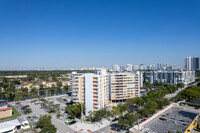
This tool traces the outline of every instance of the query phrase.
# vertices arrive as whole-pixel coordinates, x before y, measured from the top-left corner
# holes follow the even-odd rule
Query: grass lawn
[[[14,107],[11,108],[13,108],[12,112],[12,116],[3,118],[0,119],[0,121],[13,118],[20,116],[20,115]]]

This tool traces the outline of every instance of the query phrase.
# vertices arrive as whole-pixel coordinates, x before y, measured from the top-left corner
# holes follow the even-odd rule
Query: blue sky
[[[166,63],[173,65],[183,65],[184,58],[188,56],[200,56],[200,0],[108,0],[17,0],[0,0],[0,70],[11,69],[35,69],[48,68],[61,69],[75,67],[108,66],[115,64],[124,65],[129,63],[134,64],[145,64]]]

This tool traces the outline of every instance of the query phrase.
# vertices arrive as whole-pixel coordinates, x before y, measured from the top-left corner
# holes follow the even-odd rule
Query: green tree
[[[34,97],[35,97],[37,92],[36,88],[32,88],[30,92],[31,96]]]
[[[25,114],[31,113],[32,112],[31,108],[25,108],[23,112]]]
[[[69,89],[70,88],[68,85],[66,87],[65,85],[63,89],[65,90],[65,94]]]
[[[7,100],[7,102],[10,97],[10,94],[6,93],[5,96],[5,97]]]
[[[82,117],[81,116],[81,104],[76,104],[74,105],[68,105],[65,109],[66,112],[73,117],[78,118]],[[83,113],[85,114],[85,107],[83,103],[82,105],[83,109]]]
[[[23,92],[22,90],[18,90],[14,92],[15,96],[14,100],[15,99],[16,100],[20,100],[21,96],[22,98]]]
[[[56,127],[51,123],[51,116],[49,115],[44,115],[40,117],[38,122],[35,124],[41,128],[41,129],[40,133],[56,133],[57,131]]]
[[[92,122],[93,123],[95,118],[94,113],[95,112],[89,111],[88,114],[90,115],[87,116],[88,120]]]
[[[124,116],[120,116],[118,120],[118,125],[121,127],[126,127],[130,126],[131,127],[135,125],[133,124],[137,121],[138,117],[139,116],[129,113],[125,114]]]
[[[182,83],[180,83],[178,84],[177,85],[178,88],[183,88],[184,86],[184,84]]]
[[[48,124],[50,125],[43,127],[41,131],[39,132],[42,133],[56,133],[57,131],[56,127],[52,124]]]
[[[115,106],[113,106],[111,111],[114,117],[116,117],[120,115],[120,111],[119,107]]]
[[[157,103],[153,101],[149,101],[145,104],[144,108],[148,109],[150,114],[152,114],[156,112],[157,111],[157,107],[158,107]]]
[[[57,87],[60,88],[62,87],[62,82],[57,82]]]
[[[141,119],[142,118],[146,116],[149,115],[149,110],[147,108],[144,108],[140,109],[137,111],[140,115]]]
[[[128,106],[125,104],[120,104],[122,103],[118,104],[117,108],[119,108],[120,114],[121,115],[123,115],[124,112],[128,110]]]
[[[112,112],[113,111],[107,110],[106,115],[109,120],[111,120],[109,119],[114,117],[114,116]]]

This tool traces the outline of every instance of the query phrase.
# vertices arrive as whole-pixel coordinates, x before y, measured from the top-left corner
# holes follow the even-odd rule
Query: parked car
[[[31,120],[34,122],[37,122],[39,119],[39,117],[35,115],[33,115]]]
[[[77,123],[75,122],[77,121],[73,121],[68,124],[70,125]]]
[[[67,119],[65,122],[65,124],[70,125],[74,124],[75,123],[77,122],[73,120],[75,119]]]
[[[46,102],[48,101],[44,98],[42,99],[39,100],[41,101]]]

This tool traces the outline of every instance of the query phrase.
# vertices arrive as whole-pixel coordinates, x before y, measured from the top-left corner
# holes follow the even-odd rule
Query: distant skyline
[[[0,0],[0,70],[4,70],[43,69],[63,69],[98,66],[103,66],[107,67],[116,64],[122,65],[131,64],[144,64],[146,65],[160,63],[167,63],[170,65],[179,65],[183,67],[184,59],[189,56],[196,57],[200,57],[200,0],[194,0],[191,1],[187,0],[74,0],[22,0],[18,1],[14,0]]]

